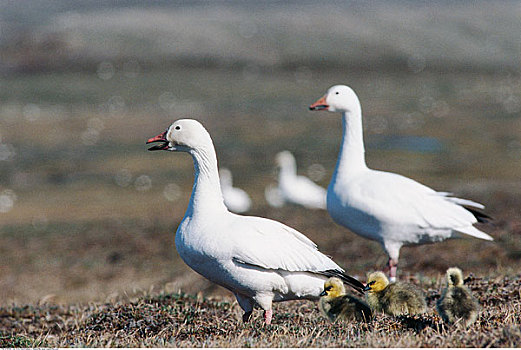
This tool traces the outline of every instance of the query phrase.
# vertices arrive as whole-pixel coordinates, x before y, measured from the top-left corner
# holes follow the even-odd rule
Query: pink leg
[[[271,323],[273,312],[273,310],[271,309],[264,311],[264,317],[265,323],[266,325],[270,325]]]
[[[397,261],[391,258],[390,258],[386,267],[386,271],[387,269],[389,274],[389,279],[391,283],[396,282],[397,263]]]

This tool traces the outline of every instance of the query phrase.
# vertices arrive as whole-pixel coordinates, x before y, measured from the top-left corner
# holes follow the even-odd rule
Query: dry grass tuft
[[[274,325],[265,326],[259,313],[250,324],[242,324],[239,307],[228,299],[214,300],[182,294],[161,293],[114,303],[79,305],[14,305],[0,308],[0,346],[5,347],[28,347],[39,346],[62,347],[76,346],[91,347],[143,347],[147,346],[180,347],[444,347],[518,347],[521,339],[521,316],[518,311],[521,305],[520,285],[521,276],[495,276],[484,278],[473,277],[468,283],[474,294],[478,297],[483,308],[477,322],[467,329],[457,325],[451,327],[444,324],[434,312],[434,305],[439,295],[440,278],[425,286],[428,297],[429,313],[423,316],[397,318],[379,314],[370,323],[330,323],[321,316],[313,302],[299,301],[275,304]]]

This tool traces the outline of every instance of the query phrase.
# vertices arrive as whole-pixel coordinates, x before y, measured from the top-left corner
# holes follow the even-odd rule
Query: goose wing
[[[493,240],[490,236],[471,226],[478,221],[472,210],[466,209],[463,205],[479,208],[485,208],[481,204],[468,200],[452,197],[447,192],[437,192],[430,188],[409,178],[396,174],[377,171],[372,171],[366,176],[362,177],[351,190],[352,197],[350,201],[356,206],[369,213],[384,224],[411,226],[427,230],[452,230],[465,233],[482,239]]]
[[[318,272],[333,270],[343,272],[342,268],[317,249],[317,245],[304,235],[298,231],[281,223],[265,218],[246,216],[238,216],[233,224],[237,227],[233,230],[234,234],[235,249],[232,256],[234,260],[246,264],[274,270]]]

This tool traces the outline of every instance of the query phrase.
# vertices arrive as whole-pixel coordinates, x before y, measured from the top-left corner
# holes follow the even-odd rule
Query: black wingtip
[[[364,291],[365,285],[359,281],[355,278],[348,275],[340,271],[336,270],[328,270],[323,272],[324,275],[328,277],[337,277],[357,291],[362,294],[364,294]]]
[[[480,223],[488,223],[494,220],[492,217],[484,213],[479,211],[476,209],[466,206],[464,206],[464,208],[473,214]]]

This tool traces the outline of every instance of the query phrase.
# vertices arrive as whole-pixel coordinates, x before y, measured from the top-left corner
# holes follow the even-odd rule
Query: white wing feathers
[[[455,228],[454,230],[471,236],[485,240],[493,241],[493,237],[479,230],[473,226],[465,226],[467,227]]]
[[[233,240],[240,249],[236,249],[233,253],[233,258],[235,261],[268,269],[276,270],[318,272],[329,270],[334,270],[343,271],[343,269],[333,262],[330,258],[318,251],[316,244],[299,232],[281,223],[268,219],[257,217],[238,217],[236,223],[245,229],[242,233],[240,229],[234,230],[238,234],[234,234]]]
[[[470,200],[453,197],[449,197],[450,193],[444,192],[437,192],[430,188],[406,177],[397,174],[375,171],[371,173],[379,177],[377,181],[368,180],[366,185],[363,181],[359,184],[360,188],[357,202],[363,203],[362,209],[372,214],[383,222],[393,223],[397,225],[413,225],[421,228],[438,230],[451,229],[485,239],[492,239],[491,237],[476,229],[465,230],[478,221],[473,214],[461,205],[465,205],[482,209],[485,207],[481,204]],[[476,235],[476,231],[482,234]]]
[[[452,202],[463,206],[468,206],[483,209],[485,208],[485,206],[479,203],[475,202],[471,200],[458,198],[456,197],[449,197],[453,194],[445,192],[438,192],[438,194],[445,196],[446,196],[446,199]]]

